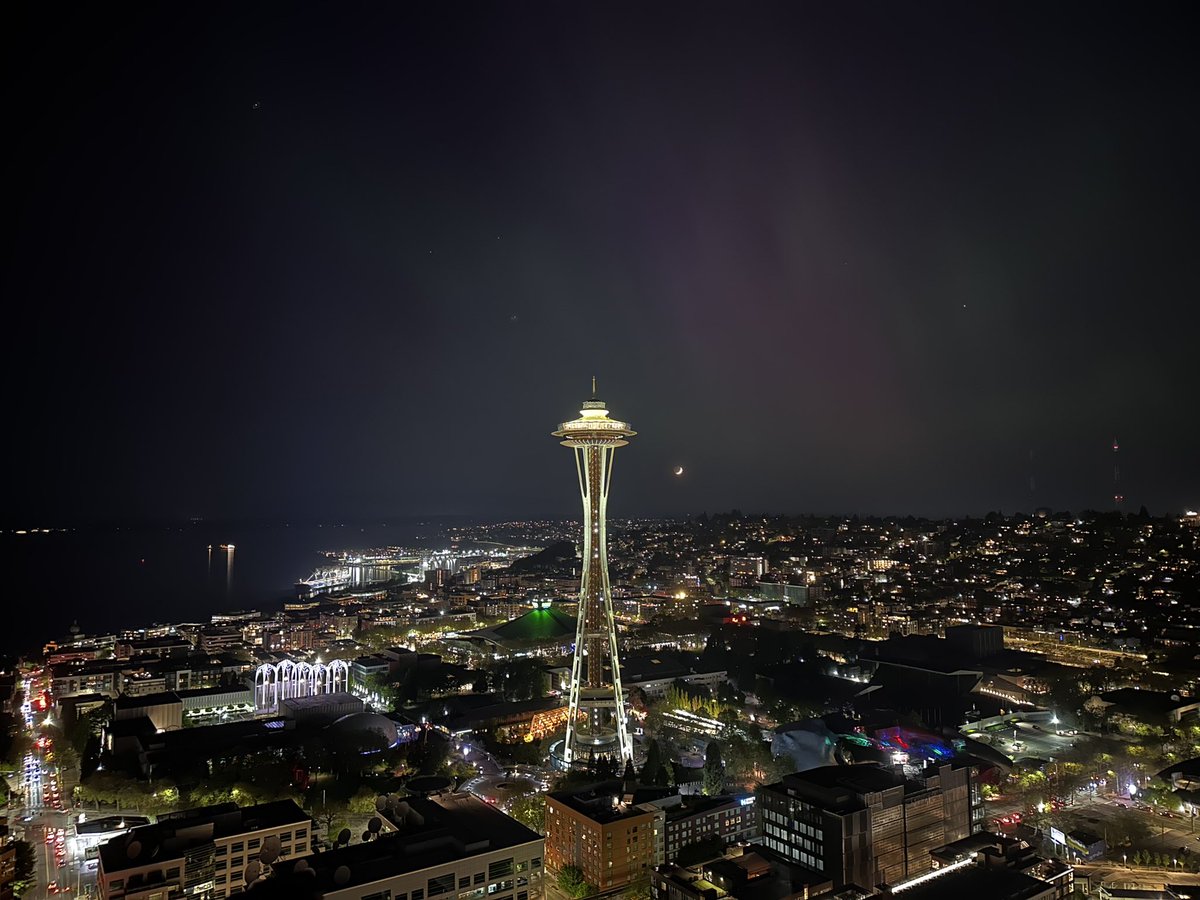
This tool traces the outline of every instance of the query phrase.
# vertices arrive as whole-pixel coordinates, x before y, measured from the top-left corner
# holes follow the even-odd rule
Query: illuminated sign
[[[743,807],[754,805],[755,801],[755,796],[748,796],[750,797],[741,798],[739,801],[739,805]]]
[[[1066,839],[1064,833],[1059,829],[1051,826],[1050,831],[1050,835],[1053,842],[1057,844],[1066,844]]]

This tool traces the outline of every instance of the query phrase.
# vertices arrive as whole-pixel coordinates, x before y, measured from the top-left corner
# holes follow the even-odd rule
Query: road
[[[33,743],[22,764],[20,786],[24,799],[23,807],[18,813],[17,818],[36,854],[35,874],[36,884],[23,895],[30,900],[41,900],[60,891],[75,896],[80,895],[80,886],[87,883],[88,868],[77,852],[70,826],[70,816],[60,792],[60,783],[53,740],[39,731],[51,705],[44,680],[39,677],[27,677],[23,683],[24,700],[21,711],[25,727],[33,738]]]
[[[1167,884],[1200,885],[1200,874],[1144,867],[1128,866],[1106,862],[1074,864],[1077,877],[1086,875],[1094,885],[1101,883],[1133,887],[1152,888]]]
[[[468,764],[474,766],[480,775],[501,775],[505,770],[487,750],[474,744],[465,738],[451,742],[452,755],[456,755]]]
[[[1154,811],[1130,806],[1128,800],[1090,795],[1079,795],[1075,803],[1058,811],[1038,817],[1043,831],[1052,826],[1067,830],[1083,827],[1107,839],[1110,826],[1115,825],[1118,818],[1132,814],[1139,816],[1149,829],[1149,836],[1127,848],[1113,848],[1108,855],[1114,861],[1105,865],[1122,864],[1128,860],[1136,850],[1148,850],[1177,857],[1183,853],[1200,854],[1200,831],[1195,820],[1179,817],[1165,817]],[[1006,799],[1003,803],[989,802],[986,807],[988,811],[988,828],[995,828],[994,819],[1023,811],[1023,803]],[[1000,826],[1000,832],[1012,832],[1011,826]]]

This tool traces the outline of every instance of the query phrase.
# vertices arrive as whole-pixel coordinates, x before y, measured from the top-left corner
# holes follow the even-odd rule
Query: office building
[[[271,877],[279,880],[285,896],[289,884],[298,884],[328,900],[459,900],[543,900],[543,840],[534,832],[470,794],[456,793],[427,798],[393,799],[380,816],[386,820],[388,831],[369,841],[322,852],[311,857],[277,864]]]
[[[828,876],[836,886],[855,885],[862,887],[902,882],[932,869],[931,850],[972,834],[972,779],[969,767],[944,764],[929,767],[913,778],[876,765],[824,766],[785,777],[782,782],[760,788],[757,798],[761,811],[763,845],[782,858],[803,865]]]
[[[758,837],[759,825],[754,795],[708,797],[675,795],[652,803],[663,810],[665,819],[663,829],[664,845],[662,855],[665,862],[674,862],[680,850],[689,845],[714,838],[725,844],[754,840]]]
[[[97,884],[101,900],[135,897],[139,900],[160,900],[185,895],[206,898],[223,898],[244,889],[247,877],[255,878],[268,860],[307,856],[311,851],[313,822],[291,799],[242,808],[231,803],[161,816],[157,823],[134,828],[100,846]]]

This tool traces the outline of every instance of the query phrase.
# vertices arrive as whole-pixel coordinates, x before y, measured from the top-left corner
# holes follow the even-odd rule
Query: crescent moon
[[[676,466],[674,470],[674,475],[679,476],[683,475],[685,469],[681,466]]]

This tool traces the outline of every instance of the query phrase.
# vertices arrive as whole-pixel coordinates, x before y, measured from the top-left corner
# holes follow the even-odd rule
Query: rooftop
[[[180,703],[180,696],[174,690],[138,696],[122,695],[115,699],[114,706],[115,710],[130,709],[137,709],[152,706]]]
[[[986,869],[974,866],[968,866],[963,868],[937,875],[925,882],[903,890],[898,896],[906,900],[960,900],[966,896],[974,900],[1022,900],[1042,894],[1048,888],[1046,883],[1023,873],[1006,869]]]
[[[639,652],[626,654],[621,661],[622,680],[626,684],[655,680],[680,678],[703,671],[722,671],[701,665],[699,655],[665,650],[656,652]]]
[[[636,787],[630,804],[623,802],[625,791],[624,783],[619,778],[574,790],[553,792],[546,795],[551,799],[599,823],[606,823],[648,814],[648,809],[640,805],[659,800],[674,793],[676,789]]]
[[[533,609],[491,630],[502,639],[510,641],[546,641],[574,635],[577,623],[575,618],[558,609]]]
[[[303,859],[280,861],[275,867],[278,876],[285,879],[292,876],[298,863],[315,871],[314,887],[323,893],[371,883],[483,853],[543,841],[539,835],[489,805],[466,793],[454,793],[431,798],[406,798],[392,817],[402,825],[399,831],[382,835],[377,840],[318,853]]]
[[[307,823],[311,819],[291,800],[284,800],[240,808],[232,804],[186,811],[162,818],[158,823],[138,827],[101,845],[100,854],[101,865],[105,873],[110,874],[147,865],[153,861],[177,858],[191,846],[234,835],[293,824]]]
[[[831,812],[846,813],[864,808],[863,796],[899,787],[906,788],[909,784],[904,777],[880,766],[864,764],[860,765],[827,765],[786,776],[783,781],[770,787],[807,798]]]

